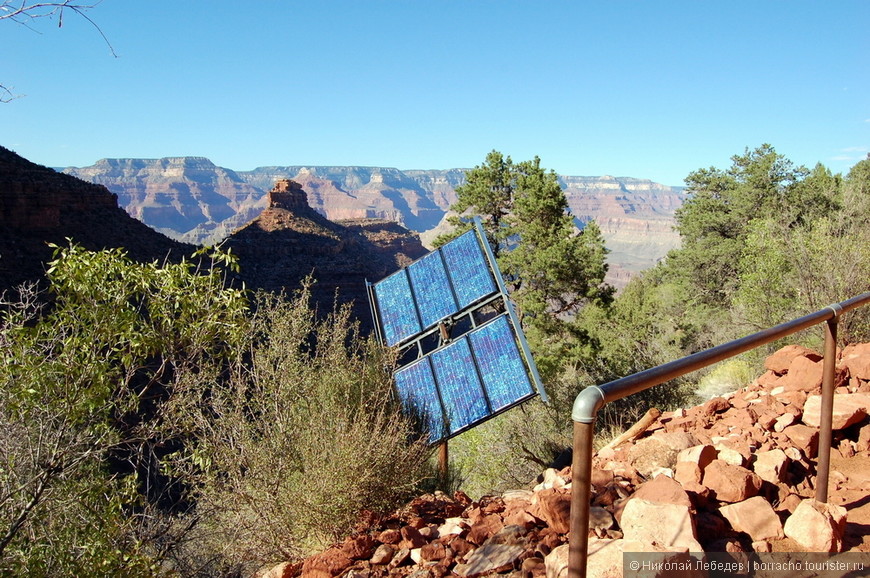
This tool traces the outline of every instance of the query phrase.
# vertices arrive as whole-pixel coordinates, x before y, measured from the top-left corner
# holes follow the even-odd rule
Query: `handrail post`
[[[839,312],[835,310],[835,315],[826,322],[823,368],[822,393],[816,479],[816,490],[815,499],[819,502],[827,502],[832,438],[832,421],[835,371],[836,365],[837,330]]]
[[[589,503],[591,495],[591,467],[594,430],[594,423],[583,423],[575,421],[573,428],[573,442],[570,521],[568,567],[568,578],[586,578],[588,550]]]
[[[571,497],[569,525],[568,578],[586,578],[588,550],[588,539],[589,513],[591,490],[591,467],[593,452],[594,425],[598,411],[606,402],[606,393],[597,386],[588,386],[576,396],[572,409],[573,434]]]

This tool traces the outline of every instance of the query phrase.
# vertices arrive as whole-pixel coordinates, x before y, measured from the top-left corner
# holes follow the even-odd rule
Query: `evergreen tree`
[[[451,219],[455,231],[437,238],[436,245],[446,242],[470,228],[473,217],[480,217],[521,316],[525,330],[543,373],[557,370],[564,358],[565,352],[583,340],[583,334],[574,330],[572,320],[581,307],[588,303],[609,304],[615,291],[603,281],[607,271],[605,243],[597,224],[590,220],[580,232],[576,227],[563,191],[554,172],[543,169],[539,158],[518,163],[496,151],[491,151],[483,164],[466,173],[466,184],[457,189],[458,201],[452,208],[458,215]]]

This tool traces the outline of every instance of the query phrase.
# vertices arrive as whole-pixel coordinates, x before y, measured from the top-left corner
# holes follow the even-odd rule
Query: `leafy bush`
[[[393,403],[390,391],[391,353],[361,336],[344,308],[319,321],[309,306],[307,290],[294,300],[263,295],[250,310],[244,292],[226,287],[223,270],[235,261],[226,253],[199,254],[194,262],[137,264],[119,250],[89,252],[74,245],[58,249],[49,271],[51,305],[39,306],[40,295],[23,290],[21,303],[4,303],[0,326],[0,573],[28,574],[149,576],[173,571],[182,575],[228,575],[263,562],[299,554],[348,530],[362,511],[394,509],[428,473],[428,452]]]
[[[429,448],[415,437],[411,422],[403,417],[392,397],[390,375],[393,354],[370,339],[361,338],[346,306],[319,320],[312,315],[307,288],[290,301],[262,295],[254,315],[249,367],[234,374],[227,384],[209,391],[211,401],[206,410],[198,412],[199,443],[188,458],[202,468],[197,503],[203,513],[196,535],[208,538],[223,558],[253,564],[295,557],[336,540],[354,526],[363,510],[384,513],[408,498],[422,480],[431,474],[428,468]]]

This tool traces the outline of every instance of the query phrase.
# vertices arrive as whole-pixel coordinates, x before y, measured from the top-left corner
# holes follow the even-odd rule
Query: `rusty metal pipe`
[[[823,369],[822,395],[816,476],[816,490],[815,499],[820,502],[827,502],[832,438],[832,421],[835,371],[836,367],[836,351],[838,319],[839,313],[826,322]]]
[[[589,504],[591,493],[591,464],[593,452],[594,420],[588,423],[574,422],[573,437],[572,476],[568,568],[568,578],[586,578],[588,551],[588,531],[590,511]]]

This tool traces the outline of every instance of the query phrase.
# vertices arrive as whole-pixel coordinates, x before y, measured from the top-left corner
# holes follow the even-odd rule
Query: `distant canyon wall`
[[[203,157],[171,157],[159,159],[104,159],[87,168],[68,167],[64,172],[104,186],[117,195],[119,204],[131,215],[172,238],[198,244],[215,244],[258,216],[267,205],[267,193],[279,179],[292,179],[302,185],[312,208],[332,221],[379,219],[395,221],[420,234],[425,243],[432,239],[456,198],[455,189],[464,183],[465,169],[433,170],[403,170],[379,167],[278,166],[260,167],[250,171],[235,171],[217,166]],[[611,282],[619,286],[624,285],[630,275],[653,265],[680,242],[673,228],[674,212],[685,200],[683,189],[634,178],[561,176],[560,180],[572,212],[580,225],[593,219],[599,224],[610,252]]]

